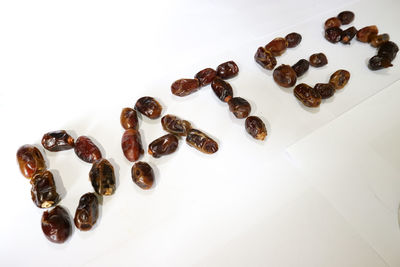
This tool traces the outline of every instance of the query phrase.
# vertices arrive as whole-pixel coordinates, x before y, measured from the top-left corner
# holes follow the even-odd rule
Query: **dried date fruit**
[[[335,27],[339,28],[342,24],[341,20],[339,18],[335,17],[330,17],[332,18],[327,19],[324,25],[324,28],[325,30],[331,28]]]
[[[286,88],[294,86],[296,84],[297,78],[296,72],[292,69],[292,67],[288,65],[283,64],[273,70],[273,77],[276,83],[281,86]]]
[[[213,81],[217,74],[217,73],[214,69],[210,68],[205,68],[207,69],[202,70],[195,75],[195,78],[199,80],[200,86],[205,86],[209,84]]]
[[[228,102],[233,96],[233,91],[231,85],[218,77],[214,79],[211,85],[212,88],[214,92],[219,99],[224,102]]]
[[[86,193],[80,198],[78,206],[76,210],[74,219],[74,223],[77,228],[82,231],[87,231],[91,229],[97,221],[99,213],[99,202],[97,196],[93,193]]]
[[[58,130],[60,131],[55,131],[46,133],[43,137],[41,142],[44,148],[50,151],[54,152],[66,150],[71,149],[74,147],[74,139],[64,130]]]
[[[125,156],[129,161],[133,162],[139,159],[139,158],[144,152],[142,145],[141,138],[141,136],[138,130],[132,129],[127,129],[124,133],[122,137],[121,144],[122,149]]]
[[[342,36],[342,30],[338,27],[333,27],[325,30],[325,39],[332,43],[336,43],[340,41]]]
[[[358,29],[357,35],[357,39],[358,41],[366,43],[370,41],[371,38],[378,34],[378,30],[376,26],[374,25],[370,26],[368,26],[363,28],[359,30]]]
[[[271,70],[275,67],[277,63],[276,59],[272,54],[269,50],[268,52],[264,47],[259,47],[254,56],[255,61],[265,69]]]
[[[341,21],[342,25],[345,25],[351,23],[354,19],[355,16],[353,12],[349,11],[344,11],[340,13],[339,13],[337,17]]]
[[[350,27],[342,32],[341,38],[341,42],[344,44],[350,44],[350,42],[354,37],[357,33],[357,29],[354,27]]]
[[[335,91],[335,89],[333,85],[329,83],[317,83],[314,87],[314,89],[318,92],[322,99],[326,99],[331,97],[334,95]]]
[[[187,144],[206,154],[212,154],[218,151],[218,144],[211,138],[204,133],[196,129],[191,129],[186,137],[186,140]]]
[[[149,144],[148,149],[148,153],[154,157],[155,158],[159,158],[162,156],[168,155],[176,151],[177,147],[178,147],[179,141],[177,137],[173,134],[168,134],[158,138]]]
[[[327,58],[326,57],[323,53],[317,53],[310,56],[309,61],[310,65],[314,67],[321,67],[327,64],[328,62]]]
[[[279,37],[274,39],[265,46],[265,48],[266,50],[271,52],[273,56],[279,56],[283,54],[288,46],[288,42],[285,38]]]
[[[228,101],[229,109],[235,116],[236,118],[241,119],[245,118],[249,115],[251,111],[251,107],[248,101],[240,97],[233,97]]]
[[[21,172],[26,178],[31,179],[35,174],[40,172],[46,169],[46,165],[43,157],[39,149],[34,146],[30,145],[22,145],[18,150],[16,155],[19,166]]]
[[[350,73],[346,70],[340,69],[333,73],[330,77],[329,83],[333,85],[334,89],[337,90],[342,89],[348,82],[350,78]]]
[[[293,32],[285,36],[285,38],[287,42],[287,47],[289,48],[293,48],[300,44],[301,40],[302,42],[302,37],[299,33]]]
[[[120,116],[120,120],[121,126],[125,129],[129,129],[131,128],[137,130],[139,126],[139,124],[136,110],[127,107],[123,109]]]
[[[237,75],[239,71],[239,69],[237,65],[234,61],[229,61],[219,65],[217,68],[217,76],[218,76],[223,79],[226,79],[231,78]]]
[[[302,102],[305,106],[310,107],[319,107],[319,106],[321,102],[321,97],[316,89],[313,88],[307,85],[308,84],[301,83],[294,88],[294,94],[296,98]]]
[[[385,68],[392,67],[391,60],[385,57],[383,57],[376,55],[378,56],[373,56],[369,61],[369,62],[368,66],[370,70],[379,70]]]
[[[136,104],[135,105],[135,109],[144,115],[151,119],[156,119],[160,117],[162,110],[162,106],[152,97],[146,96],[137,100]]]
[[[267,131],[264,123],[259,117],[255,116],[248,116],[245,122],[245,128],[248,133],[254,138],[260,140],[264,140],[267,135]]]
[[[297,63],[292,66],[292,68],[295,72],[297,77],[299,77],[303,75],[304,73],[308,71],[309,67],[309,63],[308,61],[304,59],[300,59]]]
[[[56,190],[56,185],[53,176],[51,172],[46,170],[37,174],[32,178],[30,182],[32,186],[31,191],[31,196],[33,201],[37,207],[42,208],[48,208],[53,206],[57,204],[60,200],[59,195]]]
[[[176,81],[171,85],[171,91],[173,94],[181,97],[186,96],[195,92],[199,90],[200,88],[200,81],[197,79],[180,79]]]
[[[376,48],[380,47],[382,44],[390,40],[390,36],[389,35],[385,33],[385,34],[376,35],[372,37],[370,41],[370,45]]]
[[[154,182],[154,174],[153,170],[149,164],[145,162],[136,162],[132,167],[131,171],[131,175],[133,182],[141,188],[145,190],[150,189],[152,186]]]
[[[71,234],[71,223],[70,218],[68,213],[62,206],[57,206],[50,211],[45,211],[42,216],[41,223],[42,230],[47,239],[52,242],[57,243],[64,243],[68,238]]]
[[[378,56],[389,59],[391,62],[396,57],[397,53],[399,50],[398,46],[393,42],[391,41],[387,41],[380,46],[378,50]]]
[[[97,160],[102,158],[102,155],[100,150],[88,137],[84,136],[81,136],[76,140],[74,150],[77,156],[82,160],[89,163],[92,163]]]
[[[89,173],[89,177],[92,185],[96,193],[100,195],[111,195],[115,193],[116,187],[116,181],[113,167],[109,161],[105,159],[102,159],[95,161]]]
[[[161,122],[163,129],[168,132],[174,134],[181,136],[186,136],[187,132],[191,127],[191,126],[190,122],[181,119],[176,116],[168,114],[163,117],[162,116]]]

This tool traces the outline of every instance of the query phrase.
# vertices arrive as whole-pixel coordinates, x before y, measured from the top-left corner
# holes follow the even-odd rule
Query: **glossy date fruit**
[[[369,43],[370,43],[371,46],[377,48],[381,46],[384,43],[390,40],[390,36],[389,35],[385,33],[385,34],[376,35],[371,38]]]
[[[369,61],[368,65],[369,69],[374,71],[390,67],[392,67],[391,60],[385,57],[383,57],[376,55],[377,56],[373,56]]]
[[[137,130],[139,126],[139,124],[136,110],[128,107],[123,109],[120,116],[120,120],[121,126],[125,129],[129,129],[131,128]]]
[[[204,133],[196,129],[191,129],[186,137],[186,140],[187,144],[206,154],[212,154],[218,151],[218,144],[211,138]]]
[[[348,82],[350,78],[350,73],[346,70],[340,69],[333,73],[330,77],[329,83],[333,85],[334,89],[337,90],[342,89]]]
[[[334,95],[335,91],[335,89],[333,85],[329,83],[317,83],[314,87],[314,89],[318,92],[322,99],[326,99],[331,97]]]
[[[262,67],[265,69],[271,70],[275,67],[277,63],[276,59],[272,54],[269,50],[268,52],[264,47],[259,47],[257,50],[255,55],[254,56],[255,61]]]
[[[218,77],[214,79],[211,85],[212,88],[216,96],[223,102],[228,102],[233,96],[233,91],[231,85]]]
[[[250,103],[246,100],[240,97],[233,97],[228,101],[229,109],[234,115],[236,118],[241,119],[245,118],[249,115],[251,111],[251,107]]]
[[[195,78],[199,80],[200,86],[205,86],[209,84],[213,81],[217,74],[217,73],[214,69],[210,68],[205,68],[207,69],[202,70],[195,75]]]
[[[145,162],[136,162],[132,167],[131,171],[131,175],[133,182],[141,188],[145,190],[150,189],[152,186],[154,182],[154,174],[153,170],[149,164]]]
[[[111,195],[115,193],[116,187],[116,181],[113,167],[109,161],[105,159],[100,159],[93,163],[92,167],[89,173],[89,177],[92,185],[96,193],[100,195]]]
[[[237,65],[234,61],[229,61],[219,65],[217,68],[217,76],[218,76],[223,79],[226,79],[231,78],[237,75],[239,71],[239,69]]]
[[[370,26],[368,26],[363,28],[359,30],[358,31],[356,36],[358,41],[366,43],[370,41],[372,37],[373,37],[378,34],[378,30],[376,26],[374,25]]]
[[[33,201],[37,207],[42,208],[48,208],[53,206],[57,204],[60,200],[59,195],[56,190],[56,185],[53,176],[51,172],[46,170],[35,175],[30,181],[32,186],[31,191],[31,196]]]
[[[344,44],[350,44],[350,42],[354,37],[357,33],[357,29],[354,27],[350,27],[342,32],[341,38],[341,42]]]
[[[285,38],[287,42],[288,45],[286,46],[289,48],[293,48],[300,44],[301,40],[302,42],[302,37],[299,33],[293,32],[285,36]]]
[[[163,129],[168,132],[174,134],[181,136],[185,136],[187,135],[187,131],[191,128],[191,126],[190,122],[181,119],[176,116],[168,114],[163,117],[162,116],[161,122]]]
[[[43,137],[41,141],[42,144],[44,148],[50,151],[55,152],[71,149],[74,147],[74,139],[64,130],[58,130],[60,131],[55,131],[46,133]]]
[[[319,106],[321,102],[321,97],[317,90],[307,85],[308,84],[301,83],[294,88],[294,94],[296,98],[302,102],[305,106],[314,108]]]
[[[148,149],[148,153],[154,157],[155,158],[159,158],[163,156],[168,155],[176,151],[177,147],[178,147],[179,141],[177,137],[173,134],[168,134],[158,138],[149,144]]]
[[[303,75],[304,73],[308,71],[309,67],[309,62],[305,59],[300,59],[299,61],[292,66],[292,68],[295,72],[297,77],[299,77]]]
[[[343,32],[339,27],[332,27],[325,30],[325,39],[332,43],[336,43],[340,41],[341,41],[342,36]]]
[[[42,230],[44,234],[48,240],[54,243],[64,243],[68,238],[71,234],[71,223],[70,218],[68,213],[62,206],[57,206],[50,211],[45,211],[42,216],[41,223]]]
[[[264,140],[267,135],[267,132],[266,127],[264,123],[259,117],[255,116],[250,116],[246,118],[245,124],[245,128],[248,133],[254,138],[260,140]]]
[[[286,88],[291,87],[295,85],[297,80],[297,76],[296,72],[292,69],[292,67],[288,65],[283,64],[273,70],[273,77],[276,83],[281,86]]]
[[[328,62],[327,58],[326,57],[323,53],[317,53],[312,55],[311,55],[309,59],[310,65],[314,67],[321,67],[327,64]]]
[[[149,96],[145,96],[138,99],[135,105],[135,109],[144,115],[151,119],[156,119],[160,117],[162,110],[162,106],[154,98]]]
[[[22,145],[18,150],[16,156],[19,167],[21,172],[26,178],[31,179],[35,174],[40,172],[46,169],[46,165],[43,157],[39,149],[34,146],[30,145]]]
[[[391,41],[387,41],[380,46],[378,50],[378,56],[389,59],[391,62],[396,57],[397,53],[399,50],[398,46],[393,42]]]
[[[80,198],[78,206],[75,213],[74,219],[74,223],[77,228],[82,231],[87,231],[91,229],[95,224],[98,218],[99,212],[99,202],[97,196],[93,193],[86,193]]]
[[[171,91],[173,94],[181,97],[186,96],[195,92],[199,90],[200,88],[200,83],[199,79],[195,78],[197,79],[180,79],[174,82],[171,86]]]
[[[341,21],[342,25],[345,25],[351,23],[354,19],[355,16],[353,12],[349,11],[344,11],[340,13],[339,13],[337,17]]]
[[[132,129],[127,129],[124,133],[122,137],[121,144],[122,149],[125,156],[129,161],[133,162],[139,159],[139,158],[144,152],[142,145],[141,138],[141,136],[138,130]]]
[[[265,47],[266,50],[271,52],[274,57],[279,56],[283,54],[288,46],[288,42],[285,38],[279,37],[278,37],[269,42]]]
[[[89,163],[92,163],[97,160],[102,158],[102,155],[100,150],[88,137],[84,136],[81,136],[76,140],[74,150],[77,156],[82,160]]]
[[[331,28],[335,27],[338,28],[342,25],[342,23],[340,19],[336,17],[332,17],[328,19],[327,19],[324,25],[324,28],[325,30]]]

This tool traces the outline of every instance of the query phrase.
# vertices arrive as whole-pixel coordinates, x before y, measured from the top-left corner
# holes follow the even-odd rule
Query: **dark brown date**
[[[102,158],[102,155],[100,150],[88,137],[84,136],[81,136],[76,140],[74,150],[77,156],[82,160],[89,163],[92,163],[97,160]]]
[[[245,128],[248,133],[254,138],[260,140],[264,140],[267,135],[267,131],[264,123],[259,117],[255,116],[248,116],[245,122]]]
[[[309,67],[309,63],[306,59],[302,59],[297,62],[297,63],[292,66],[292,68],[295,72],[297,77],[299,77],[303,75],[304,73],[308,71]]]
[[[202,70],[195,75],[195,78],[199,80],[200,86],[205,86],[209,84],[213,81],[217,74],[217,73],[214,69],[210,68],[205,68],[207,69]]]
[[[41,142],[44,148],[50,151],[54,152],[66,150],[71,149],[74,147],[74,139],[64,130],[58,130],[60,131],[55,131],[47,133],[44,135]]]
[[[176,151],[177,147],[178,147],[179,141],[177,137],[173,134],[168,134],[158,138],[149,144],[148,151],[148,153],[154,157],[155,158],[159,158],[163,156],[168,155]]]
[[[337,90],[342,89],[348,82],[350,78],[350,73],[346,70],[340,69],[333,73],[330,77],[329,83],[333,85],[334,89]]]
[[[342,25],[342,23],[340,19],[336,17],[332,17],[328,19],[327,19],[324,25],[324,28],[325,30],[331,28],[335,27],[338,28]]]
[[[82,231],[87,231],[91,229],[95,224],[98,218],[99,212],[99,204],[97,196],[93,193],[86,193],[80,198],[78,206],[76,210],[74,219],[74,223],[77,228]]]
[[[271,52],[274,57],[279,56],[283,54],[288,46],[288,42],[285,38],[279,37],[274,39],[265,46],[265,48],[266,50]]]
[[[317,83],[314,87],[314,89],[318,92],[322,99],[326,99],[331,97],[334,95],[335,91],[335,89],[333,85],[329,83]]]
[[[160,117],[162,110],[162,106],[152,97],[146,96],[137,100],[136,104],[135,105],[135,109],[144,115],[151,119],[156,119]]]
[[[378,28],[374,25],[370,26],[368,26],[363,28],[359,30],[358,31],[356,36],[358,41],[366,43],[370,41],[372,37],[373,37],[378,34]]]
[[[301,83],[294,88],[294,94],[296,98],[302,102],[305,106],[310,107],[319,107],[319,106],[321,102],[321,97],[316,89],[313,88],[307,85],[308,84]]]
[[[68,213],[62,206],[57,206],[50,211],[45,211],[42,216],[41,223],[42,230],[47,239],[52,242],[57,243],[64,243],[68,238],[71,234],[71,223],[70,218]]]
[[[224,102],[228,102],[233,96],[233,91],[231,85],[218,77],[214,79],[211,85],[212,88],[215,94],[220,100]]]
[[[327,57],[322,53],[318,53],[311,55],[309,59],[310,65],[314,67],[321,67],[327,64],[328,62]]]
[[[120,120],[121,126],[125,129],[129,129],[131,128],[137,130],[139,126],[139,124],[136,110],[128,107],[123,109],[120,116]]]
[[[115,193],[116,187],[116,181],[113,167],[109,161],[105,159],[102,159],[95,161],[89,173],[89,177],[93,187],[96,193],[100,195],[111,195]]]
[[[385,34],[376,35],[372,37],[370,41],[370,45],[376,48],[380,47],[382,44],[390,40],[390,36],[389,35],[385,33]]]
[[[391,41],[387,41],[380,46],[378,50],[378,56],[389,59],[391,62],[396,57],[397,53],[399,50],[398,46],[393,42]]]
[[[122,137],[121,144],[122,149],[125,156],[129,161],[133,162],[139,159],[142,154],[144,154],[144,151],[142,146],[141,137],[139,131],[134,129],[127,129],[124,133]]]
[[[288,45],[286,46],[289,48],[293,48],[300,44],[301,40],[302,42],[302,37],[299,33],[293,32],[285,36],[285,38],[287,42]]]
[[[248,101],[240,97],[233,97],[228,101],[229,109],[234,115],[236,118],[241,119],[245,118],[250,114],[251,110],[251,106]]]
[[[218,144],[211,138],[204,133],[196,129],[191,129],[186,137],[186,140],[187,144],[206,154],[212,154],[218,151]]]
[[[351,23],[354,19],[355,16],[353,12],[349,11],[344,11],[340,13],[339,13],[337,17],[341,21],[342,25],[345,25]]]
[[[370,70],[378,70],[390,67],[392,67],[391,60],[385,57],[383,57],[376,55],[377,56],[373,56],[369,61],[369,62],[368,66]]]
[[[223,79],[226,79],[231,78],[237,75],[239,71],[239,69],[237,65],[234,61],[229,61],[219,65],[217,68],[217,76],[218,76]]]
[[[185,136],[187,135],[187,131],[191,128],[191,126],[190,122],[181,119],[176,116],[168,114],[163,117],[162,116],[161,122],[163,129],[168,132],[174,134],[181,136]]]
[[[57,204],[60,200],[59,195],[56,190],[56,185],[53,176],[51,172],[46,170],[35,175],[30,181],[32,186],[31,191],[31,196],[33,201],[37,207],[42,208],[48,208],[53,206]]]
[[[332,43],[336,43],[340,41],[341,40],[343,31],[338,27],[333,27],[325,30],[325,39]]]
[[[150,189],[152,186],[154,182],[154,174],[153,170],[149,164],[145,162],[136,162],[132,167],[131,171],[131,175],[133,182],[141,188],[145,190]]]
[[[46,169],[46,165],[43,157],[39,149],[34,146],[30,145],[22,145],[18,150],[16,155],[19,166],[21,172],[26,178],[31,179],[35,174],[40,172]]]
[[[174,82],[171,86],[171,91],[173,94],[181,97],[189,95],[199,90],[200,88],[200,82],[197,78],[195,79],[180,79]]]
[[[292,67],[288,65],[283,64],[273,70],[273,77],[276,83],[281,86],[287,88],[291,87],[295,85],[297,80],[297,76],[296,72],[292,69]]]
[[[276,59],[272,54],[269,50],[268,52],[264,47],[259,47],[254,56],[255,61],[265,69],[271,70],[275,67],[277,63]]]
[[[350,27],[342,32],[341,38],[341,42],[344,44],[350,44],[350,42],[354,37],[357,33],[357,29],[354,27]]]

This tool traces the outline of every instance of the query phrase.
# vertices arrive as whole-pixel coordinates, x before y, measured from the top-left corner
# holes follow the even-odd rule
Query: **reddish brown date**
[[[209,84],[213,81],[217,74],[217,73],[214,69],[210,68],[205,68],[207,69],[202,70],[195,75],[195,78],[199,80],[200,86],[205,86]]]
[[[318,92],[322,99],[326,99],[331,97],[334,95],[335,91],[335,89],[333,85],[329,83],[317,83],[314,87],[314,89]]]
[[[50,151],[55,152],[71,149],[74,147],[74,139],[64,130],[58,130],[60,131],[55,131],[47,133],[44,135],[41,142],[44,148]]]
[[[259,47],[254,56],[255,61],[262,67],[265,69],[272,70],[273,70],[277,63],[276,59],[272,54],[271,52],[266,50],[264,47]]]
[[[350,42],[354,37],[357,33],[357,29],[354,27],[350,27],[342,32],[341,38],[341,42],[344,44],[350,44]]]
[[[279,37],[274,39],[265,46],[265,48],[266,50],[271,52],[273,56],[279,56],[283,54],[288,46],[288,43],[286,39],[281,37]]]
[[[345,25],[351,23],[354,19],[355,16],[353,12],[349,11],[344,11],[340,13],[339,13],[337,17],[341,21],[342,25]]]
[[[373,47],[377,48],[381,46],[384,43],[390,40],[390,36],[389,35],[385,33],[385,34],[376,35],[371,38],[370,41],[370,45]]]
[[[35,175],[30,181],[32,186],[31,191],[31,196],[33,201],[37,207],[42,208],[49,208],[57,204],[60,200],[59,195],[56,190],[56,185],[53,176],[51,172],[46,170]]]
[[[327,19],[324,25],[324,28],[325,30],[330,28],[337,27],[337,28],[341,26],[342,24],[341,20],[339,18],[335,17],[330,17],[332,18]]]
[[[159,158],[163,156],[168,155],[176,151],[177,147],[178,147],[179,141],[177,137],[173,134],[169,134],[162,136],[150,143],[148,149],[148,153],[154,157],[155,158]]]
[[[132,167],[131,171],[131,175],[133,182],[141,188],[145,190],[150,189],[152,186],[154,182],[154,174],[153,170],[149,164],[145,162],[136,162]]]
[[[77,228],[82,231],[87,231],[91,229],[95,224],[97,221],[99,213],[98,208],[99,210],[99,204],[97,196],[93,193],[86,193],[80,198],[78,206],[76,210],[74,219],[74,223]]]
[[[318,53],[311,55],[309,59],[310,65],[314,67],[321,67],[327,64],[328,62],[327,57],[322,53]]]
[[[282,64],[273,71],[273,77],[275,82],[279,85],[287,88],[291,87],[295,85],[297,80],[297,76],[296,72],[292,69],[292,67],[288,65]]]
[[[321,97],[316,89],[313,88],[307,85],[308,84],[301,83],[294,88],[294,94],[296,98],[302,102],[305,106],[314,108],[319,106],[321,102]]]
[[[68,213],[62,206],[57,206],[50,211],[45,211],[42,216],[41,223],[42,230],[44,234],[48,240],[54,243],[64,243],[68,238],[71,234],[71,223],[70,218]]]
[[[18,150],[16,155],[19,166],[21,172],[26,178],[31,179],[35,174],[40,172],[46,169],[46,165],[43,157],[39,149],[34,146],[30,145],[22,145]]]
[[[235,97],[233,98],[232,98],[228,101],[229,109],[234,115],[236,118],[241,119],[245,118],[250,114],[251,110],[251,106],[248,101],[240,97]]]
[[[342,36],[343,32],[339,27],[333,27],[325,30],[325,39],[332,43],[336,43],[340,41],[341,41]]]
[[[370,41],[372,37],[373,37],[378,34],[378,28],[374,25],[370,26],[368,26],[363,28],[359,30],[358,31],[356,36],[358,41],[366,43]]]
[[[162,110],[162,106],[153,97],[145,96],[146,97],[139,98],[136,103],[135,105],[135,109],[144,115],[151,119],[156,119],[160,117]]]
[[[121,126],[125,129],[133,129],[137,130],[139,126],[139,124],[136,110],[127,107],[123,109],[120,116],[120,120]]]
[[[218,144],[211,138],[204,133],[200,131],[195,129],[191,129],[186,137],[186,140],[187,144],[206,154],[212,154],[218,151]]]
[[[124,133],[122,137],[121,144],[122,149],[125,156],[129,161],[133,162],[139,159],[142,154],[144,154],[144,151],[142,146],[141,137],[139,131],[134,129],[127,129]]]
[[[74,150],[77,156],[82,160],[89,163],[92,163],[97,160],[102,158],[102,155],[100,150],[88,137],[84,136],[81,136],[76,140]]]
[[[254,138],[260,140],[264,140],[267,135],[267,132],[266,127],[264,123],[259,117],[255,116],[248,116],[245,122],[245,128],[248,133]]]
[[[309,62],[305,59],[300,59],[297,63],[292,66],[292,68],[295,72],[297,77],[301,77],[304,73],[308,71],[309,67]]]
[[[330,77],[329,83],[333,85],[334,89],[337,90],[342,89],[348,82],[350,78],[350,73],[346,70],[340,69],[333,73]]]
[[[231,85],[218,77],[214,79],[211,85],[212,88],[215,94],[220,100],[224,102],[228,102],[233,96],[233,91]]]
[[[102,159],[95,161],[89,173],[89,177],[92,185],[96,193],[100,195],[111,195],[115,193],[116,187],[116,181],[113,167],[109,161],[105,159]]]
[[[180,79],[174,82],[171,86],[171,90],[172,94],[176,95],[181,97],[189,95],[199,90],[200,88],[200,82],[197,78],[195,79]]]
[[[293,32],[285,36],[285,38],[287,42],[288,45],[286,46],[289,48],[293,48],[300,44],[301,40],[302,42],[302,37],[299,33]]]
[[[369,69],[374,71],[390,67],[392,67],[391,60],[385,57],[383,57],[376,55],[377,56],[373,56],[369,61],[368,65]]]
[[[397,53],[399,50],[398,46],[393,42],[389,41],[387,41],[380,46],[378,50],[378,56],[385,58],[391,61],[396,57]]]
[[[187,131],[191,128],[191,126],[190,122],[181,119],[176,116],[168,114],[163,117],[162,116],[161,122],[163,129],[168,132],[174,134],[181,136],[185,136],[187,135]]]
[[[229,61],[219,65],[217,68],[217,76],[218,76],[223,79],[228,79],[233,77],[237,75],[239,71],[239,69],[237,65],[234,61]]]

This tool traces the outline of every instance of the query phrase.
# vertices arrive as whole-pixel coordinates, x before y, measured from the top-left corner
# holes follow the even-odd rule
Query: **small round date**
[[[342,89],[348,82],[350,78],[350,72],[349,72],[346,70],[340,69],[333,73],[330,77],[329,83],[333,85],[334,89],[337,90]]]
[[[302,102],[305,106],[314,108],[319,107],[319,106],[321,102],[321,97],[317,90],[304,83],[301,83],[294,88],[294,94],[296,98]]]
[[[154,157],[155,158],[159,158],[163,156],[168,155],[176,151],[177,147],[178,147],[179,141],[177,137],[173,134],[168,134],[158,138],[149,144],[148,151],[148,153]]]
[[[214,69],[210,68],[206,68],[198,72],[195,76],[196,80],[197,78],[201,86],[205,86],[209,84],[213,81],[217,74],[217,73]]]
[[[100,150],[92,141],[89,137],[83,136],[81,136],[76,140],[74,150],[77,156],[82,160],[88,163],[92,163],[102,158],[102,155]]]
[[[44,148],[50,151],[55,152],[72,149],[74,146],[74,139],[64,130],[58,130],[60,131],[55,131],[46,133],[43,137],[41,142]]]
[[[250,116],[246,118],[245,124],[245,128],[248,133],[254,138],[258,140],[264,140],[267,135],[267,132],[266,127],[264,123],[259,117],[255,116]]]
[[[131,175],[133,182],[141,188],[145,190],[147,190],[151,188],[154,182],[154,174],[153,170],[149,164],[145,162],[136,162],[132,167],[131,171]]]
[[[217,76],[218,76],[223,79],[228,79],[233,77],[237,75],[239,71],[239,69],[237,65],[234,61],[229,61],[219,65],[217,68]]]
[[[70,218],[68,213],[62,206],[57,206],[50,211],[45,211],[42,216],[41,223],[42,230],[44,234],[48,240],[54,243],[64,243],[68,238],[71,234],[71,223]]]
[[[115,177],[114,168],[108,160],[104,159],[100,159],[95,162],[94,163],[89,173],[89,177],[92,185],[94,189],[97,194],[106,196],[114,194],[116,187],[116,181]]]
[[[80,198],[78,206],[76,210],[74,219],[74,223],[77,228],[82,231],[86,231],[90,230],[94,226],[97,221],[99,213],[99,204],[97,196],[93,193],[86,193]]]
[[[241,119],[245,118],[250,114],[251,110],[251,106],[249,102],[243,98],[239,97],[236,97],[232,98],[228,101],[229,109],[232,112],[236,118]]]
[[[273,70],[273,77],[275,82],[279,85],[283,87],[287,88],[291,87],[295,85],[297,80],[297,75],[296,73],[291,66],[283,64]]]
[[[162,111],[162,107],[159,102],[154,99],[154,98],[149,96],[145,96],[138,99],[135,105],[135,109],[144,115],[151,119],[156,119],[160,117]]]
[[[133,129],[138,130],[139,126],[139,124],[136,110],[127,107],[122,110],[120,117],[120,121],[121,125],[125,130],[128,129]]]
[[[22,174],[24,176],[29,179],[31,179],[35,174],[40,172],[46,169],[46,165],[43,156],[40,151],[39,149],[34,146],[30,145],[22,145],[18,150],[16,156],[19,167]]]

